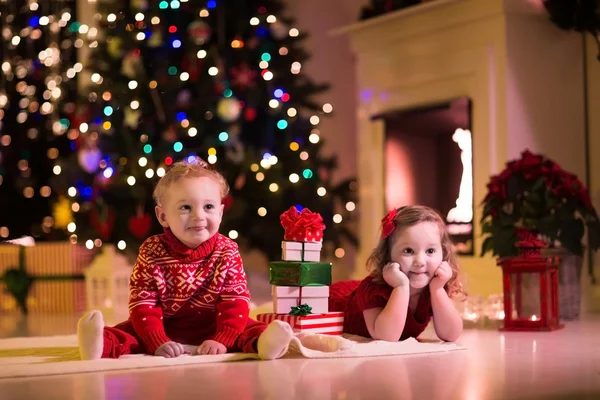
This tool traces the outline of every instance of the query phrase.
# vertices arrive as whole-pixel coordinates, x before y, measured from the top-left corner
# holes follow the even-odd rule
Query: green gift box
[[[269,275],[270,275],[270,284],[280,286],[330,286],[332,282],[331,263],[290,261],[277,261],[270,263]]]

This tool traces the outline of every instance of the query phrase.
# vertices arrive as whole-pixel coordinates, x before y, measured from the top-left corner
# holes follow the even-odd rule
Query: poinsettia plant
[[[600,224],[597,212],[592,204],[587,188],[575,175],[566,171],[549,158],[526,150],[521,154],[521,158],[507,163],[505,169],[498,175],[492,176],[487,186],[488,192],[483,202],[483,214],[481,219],[483,235],[487,235],[482,246],[482,255],[491,252],[496,257],[515,256],[519,253],[516,244],[521,239],[517,233],[527,230],[537,235],[551,247],[560,247],[574,254],[582,256],[583,252],[582,239],[587,227],[588,235],[588,246],[595,251],[600,247]]]

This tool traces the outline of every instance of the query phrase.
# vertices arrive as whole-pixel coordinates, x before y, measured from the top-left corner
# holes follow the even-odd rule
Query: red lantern
[[[563,328],[559,321],[558,272],[560,257],[556,256],[542,256],[540,242],[526,240],[516,243],[519,250],[519,256],[500,258],[496,263],[502,268],[503,276],[504,308],[504,326],[499,330],[508,331],[551,331]]]

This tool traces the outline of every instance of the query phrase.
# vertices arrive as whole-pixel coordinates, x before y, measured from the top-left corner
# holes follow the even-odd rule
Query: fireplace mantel
[[[384,123],[372,117],[387,112],[437,104],[465,96],[472,100],[473,166],[475,247],[476,256],[461,258],[461,265],[467,276],[470,293],[488,294],[501,292],[500,272],[491,257],[479,257],[481,242],[479,220],[481,213],[479,205],[484,197],[489,177],[499,171],[507,160],[517,157],[524,148],[545,153],[581,177],[585,177],[583,61],[581,36],[560,30],[550,23],[540,0],[435,0],[338,29],[333,34],[348,36],[356,59],[358,96],[357,119],[357,146],[360,213],[359,237],[361,241],[354,278],[361,278],[365,273],[365,262],[378,237],[380,220],[384,215]]]

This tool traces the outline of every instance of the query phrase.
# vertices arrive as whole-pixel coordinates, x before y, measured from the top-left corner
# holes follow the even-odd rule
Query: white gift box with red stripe
[[[272,296],[275,314],[286,314],[290,312],[292,307],[294,307],[306,304],[312,308],[312,313],[317,314],[321,314],[328,313],[329,286],[307,286],[301,287],[281,286],[272,285]]]
[[[299,316],[287,314],[282,314],[266,313],[257,315],[257,320],[267,324],[277,319],[288,323],[296,333],[303,332],[336,335],[341,335],[343,331],[344,317],[343,312],[330,312],[323,314],[311,314],[303,316]]]

